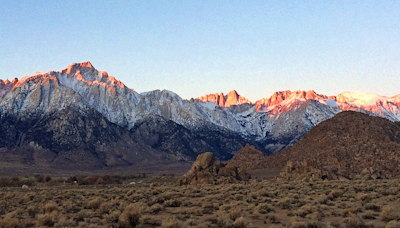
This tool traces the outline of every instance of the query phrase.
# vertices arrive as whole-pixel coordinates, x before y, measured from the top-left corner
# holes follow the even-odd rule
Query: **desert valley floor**
[[[182,186],[176,185],[180,175],[162,174],[121,176],[115,175],[77,176],[72,179],[68,177],[43,176],[12,178],[1,177],[0,200],[0,227],[200,227],[400,227],[400,179],[384,180],[322,181],[277,181],[271,178],[280,170],[256,170],[250,173],[254,176],[250,181],[215,185]],[[19,187],[23,183],[29,183],[30,186]],[[270,173],[269,177],[264,175]]]

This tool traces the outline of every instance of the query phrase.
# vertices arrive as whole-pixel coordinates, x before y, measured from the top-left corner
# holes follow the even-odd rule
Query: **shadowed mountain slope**
[[[328,120],[322,122],[308,132],[301,140],[291,147],[266,157],[268,161],[265,165],[266,168],[277,167],[282,167],[286,165],[288,161],[295,161],[314,160],[319,168],[326,166],[337,167],[341,175],[352,179],[367,172],[383,177],[400,176],[400,124],[380,117],[374,117],[361,113],[350,111],[345,111]]]

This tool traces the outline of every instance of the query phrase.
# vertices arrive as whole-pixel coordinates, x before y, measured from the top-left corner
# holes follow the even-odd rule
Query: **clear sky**
[[[273,92],[283,90],[314,90],[318,93],[333,95],[346,91],[373,93],[390,96],[400,93],[400,0],[366,1],[283,0],[272,1],[264,0],[258,1],[244,0],[154,1],[148,0],[84,1],[0,0],[0,79],[19,78],[39,71],[62,70],[72,63],[89,61],[99,70],[104,70],[138,92],[160,89],[168,89],[187,99],[217,92],[227,92],[234,89],[240,94],[253,101],[270,96]]]

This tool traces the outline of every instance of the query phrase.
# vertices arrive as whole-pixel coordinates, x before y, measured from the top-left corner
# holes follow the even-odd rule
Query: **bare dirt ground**
[[[1,178],[0,184],[21,183],[27,180],[33,181],[27,188],[15,187],[0,187],[0,227],[400,227],[400,180],[382,180],[360,181],[278,182],[258,178],[245,183],[217,185],[189,186],[178,186],[173,184],[180,176],[163,174],[159,175],[119,177],[101,176],[77,176],[79,183],[72,185],[71,178],[59,177],[36,176],[34,182],[33,177],[9,178]]]

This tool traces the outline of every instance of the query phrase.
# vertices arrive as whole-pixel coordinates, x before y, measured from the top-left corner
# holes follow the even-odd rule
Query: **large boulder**
[[[233,167],[226,167],[226,164],[223,163],[214,158],[213,154],[211,152],[207,152],[199,155],[189,171],[178,180],[178,185],[195,185],[208,184],[231,183],[235,183],[242,180],[246,180],[250,179],[250,176],[244,172],[239,172],[237,168]]]

